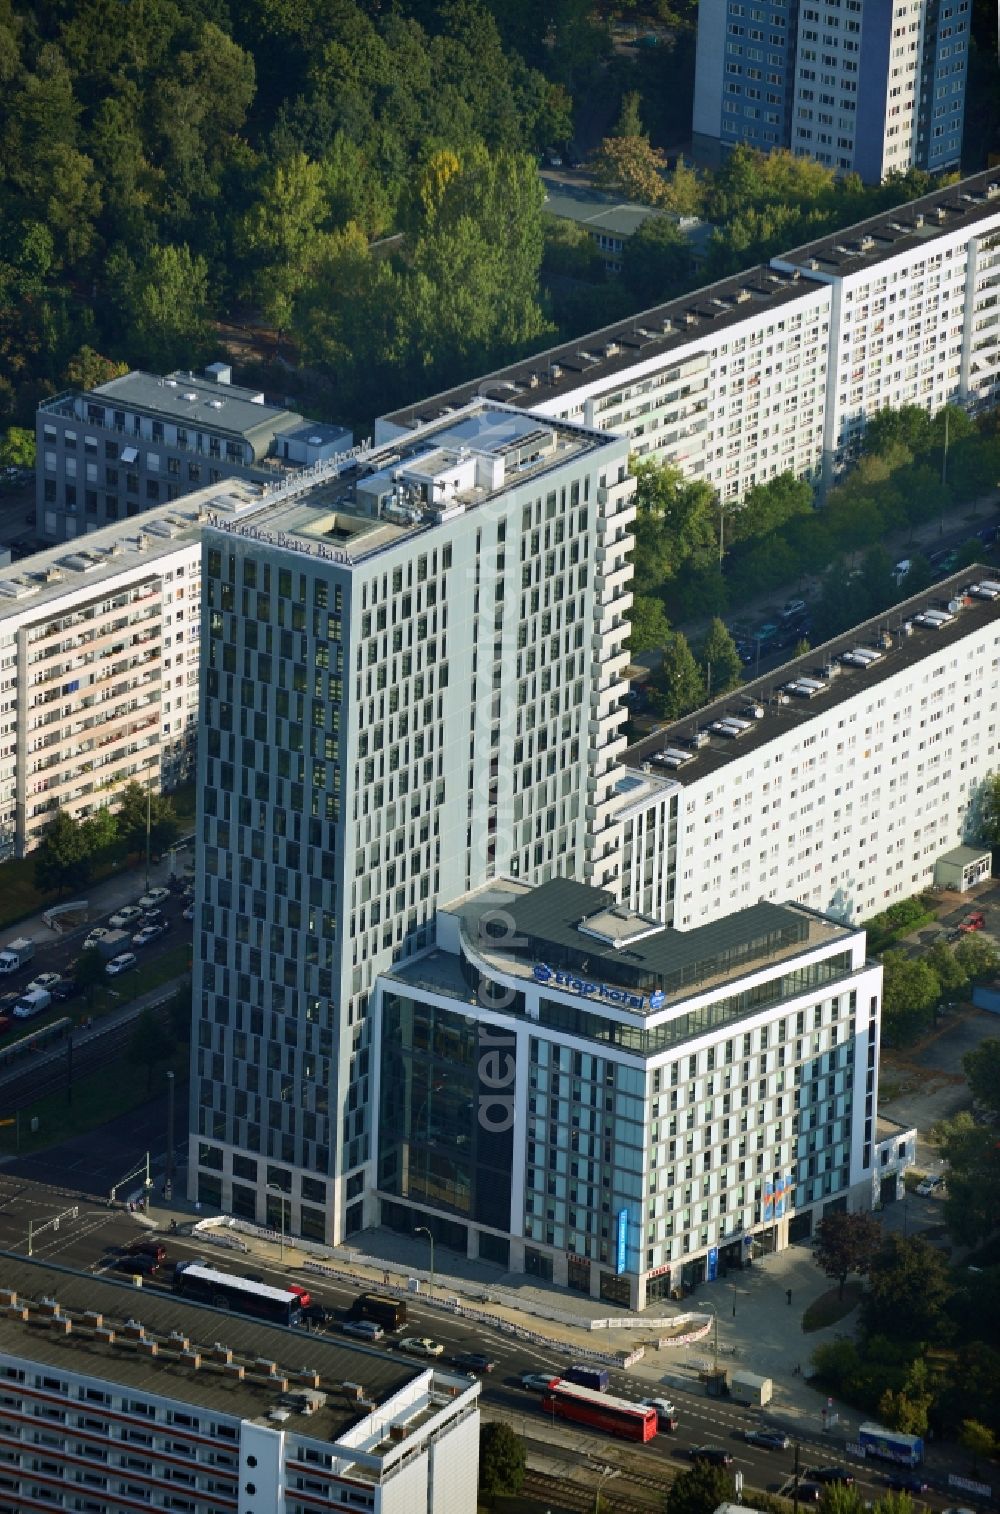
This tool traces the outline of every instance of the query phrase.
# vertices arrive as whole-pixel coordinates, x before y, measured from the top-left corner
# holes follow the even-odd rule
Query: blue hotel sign
[[[624,1008],[642,1010],[646,1008],[657,1010],[665,1004],[666,996],[662,991],[656,990],[649,995],[632,993],[627,990],[584,979],[572,973],[553,969],[545,964],[538,963],[533,966],[533,975],[536,982],[563,988],[582,996],[593,996]]]
[[[628,1224],[628,1209],[622,1209],[618,1212],[617,1219],[616,1274],[620,1275],[625,1272],[627,1260]]]

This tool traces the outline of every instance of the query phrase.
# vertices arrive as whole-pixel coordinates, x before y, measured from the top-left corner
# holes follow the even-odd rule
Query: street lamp
[[[430,1248],[430,1265],[429,1288],[429,1297],[433,1298],[435,1269],[434,1266],[434,1239],[432,1234],[427,1227],[415,1227],[413,1234],[425,1234],[429,1240]]]
[[[714,1325],[713,1362],[713,1376],[718,1377],[718,1314],[714,1304],[706,1300],[705,1306],[709,1309],[713,1315]]]
[[[285,1245],[285,1193],[277,1184],[268,1184],[265,1191],[279,1195],[280,1209],[280,1241],[279,1260],[283,1262]]]
[[[621,1469],[611,1465],[603,1465],[602,1467],[593,1469],[601,1471],[595,1492],[594,1513],[599,1514],[602,1504],[602,1497],[603,1487],[606,1480],[621,1475]]]

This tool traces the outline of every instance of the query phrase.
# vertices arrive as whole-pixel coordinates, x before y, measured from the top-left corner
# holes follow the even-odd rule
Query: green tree
[[[137,265],[126,253],[109,259],[109,274],[114,298],[119,302],[124,335],[128,334],[129,347],[140,363],[159,373],[178,366],[193,367],[209,352],[208,301],[208,267],[205,258],[193,253],[188,245],[163,244],[152,247]]]
[[[824,1487],[819,1507],[820,1514],[868,1514],[865,1501],[858,1488],[837,1484]]]
[[[955,948],[955,960],[968,981],[990,978],[995,975],[1000,959],[997,949],[993,942],[976,933],[971,933],[964,936]]]
[[[748,490],[738,509],[733,511],[727,534],[731,543],[769,537],[796,516],[811,517],[813,510],[813,494],[810,485],[790,472],[785,472]]]
[[[106,967],[106,960],[95,946],[81,952],[73,968],[73,974],[86,994],[89,1008],[93,1010],[94,992],[97,986],[107,982]]]
[[[128,372],[128,364],[112,360],[101,355],[90,346],[85,344],[72,357],[66,365],[64,376],[66,384],[85,390],[90,390]]]
[[[901,445],[914,457],[930,448],[932,437],[932,425],[930,415],[920,406],[906,405],[901,407],[881,409],[869,417],[865,425],[862,445],[867,454],[882,454],[895,445]]]
[[[13,426],[6,431],[0,444],[0,465],[30,468],[35,467],[36,448],[35,433],[24,428]]]
[[[811,649],[811,643],[807,637],[800,637],[797,641],[793,649],[793,658],[797,658],[806,655]]]
[[[914,1039],[931,1023],[934,1007],[941,995],[941,984],[927,960],[913,959],[895,949],[883,954],[883,1020],[885,1030],[896,1044],[904,1044]]]
[[[714,617],[701,649],[700,661],[708,697],[715,697],[741,685],[743,666],[734,641],[728,629],[720,618]]]
[[[680,632],[671,632],[665,644],[661,662],[651,681],[653,699],[660,715],[670,721],[691,712],[704,702],[704,688],[700,671],[685,637]]]
[[[990,1113],[995,1120],[1000,1121],[1000,1038],[987,1038],[963,1056],[962,1065],[970,1091],[977,1107]]]
[[[236,250],[247,261],[246,290],[260,304],[267,318],[282,332],[289,326],[295,299],[309,279],[317,263],[323,244],[322,226],[327,212],[323,168],[301,152],[273,166],[262,178],[255,203],[242,216],[235,229]]]
[[[868,1287],[862,1303],[862,1315],[866,1328],[871,1332],[877,1331],[898,1342],[940,1341],[948,1337],[950,1326],[946,1311],[953,1290],[947,1260],[939,1250],[919,1236],[902,1237],[896,1234],[884,1236],[882,1247],[872,1261],[868,1273]]]
[[[958,1244],[973,1246],[994,1234],[1000,1209],[1000,1149],[995,1128],[977,1124],[969,1113],[964,1111],[935,1127],[934,1138],[948,1169],[945,1215],[950,1233]]]
[[[637,595],[634,601],[631,612],[631,631],[626,643],[633,658],[641,652],[664,647],[670,638],[670,627],[661,599],[647,595]]]
[[[968,983],[968,976],[949,945],[942,941],[934,942],[925,959],[937,978],[941,994],[963,993]]]
[[[638,91],[630,91],[623,96],[619,117],[611,135],[617,138],[639,137],[645,135],[642,124],[640,107],[641,97]]]
[[[171,1041],[159,1016],[150,1006],[141,1011],[135,1023],[127,1048],[128,1060],[137,1067],[145,1068],[147,1076],[147,1094],[151,1091],[155,1066],[171,1053]]]
[[[917,1359],[910,1366],[905,1382],[899,1390],[885,1389],[879,1401],[878,1412],[880,1421],[889,1427],[905,1434],[923,1436],[927,1433],[929,1412],[934,1397],[930,1390],[927,1366],[923,1359]]]
[[[45,831],[42,841],[35,854],[34,877],[36,887],[43,892],[55,891],[60,894],[77,890],[86,884],[90,876],[91,866],[85,835],[80,824],[66,811],[59,809]]]
[[[996,1447],[996,1438],[992,1429],[976,1419],[965,1419],[961,1425],[960,1440],[963,1448],[969,1452],[973,1459],[974,1473],[978,1474],[980,1458],[986,1459],[994,1455]]]
[[[636,492],[637,511],[633,557],[635,567],[634,590],[635,594],[656,594],[685,569],[701,569],[718,561],[718,504],[714,491],[704,482],[685,480],[678,469],[650,462],[632,461],[637,483]]]
[[[523,1485],[526,1467],[524,1442],[509,1424],[501,1421],[488,1421],[480,1427],[479,1486],[483,1497],[491,1502],[501,1495],[518,1495]]]
[[[147,828],[147,815],[151,814],[152,795],[147,788],[133,780],[120,793],[116,817],[118,832],[129,853],[145,851]]]
[[[710,1514],[722,1504],[733,1500],[733,1483],[731,1477],[724,1469],[699,1460],[690,1468],[676,1476],[669,1488],[664,1503],[665,1514]]]
[[[118,827],[117,818],[108,807],[102,806],[82,822],[81,827],[87,854],[92,857],[98,854],[108,852],[118,840]]]
[[[975,810],[978,832],[983,842],[996,851],[1000,848],[1000,773],[989,773],[978,787],[975,797]]]
[[[674,220],[670,215],[655,215],[648,218],[633,235],[625,241],[622,257],[622,281],[640,307],[649,306],[671,298],[689,283],[691,268],[690,246]]]
[[[849,1273],[868,1274],[882,1239],[881,1225],[873,1215],[864,1212],[850,1213],[844,1212],[831,1214],[822,1220],[817,1229],[818,1243],[814,1252],[814,1260],[824,1273],[838,1282],[840,1297],[843,1297],[844,1287]]]

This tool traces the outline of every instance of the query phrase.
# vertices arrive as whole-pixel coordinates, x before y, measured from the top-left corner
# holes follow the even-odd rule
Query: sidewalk
[[[809,1248],[792,1247],[718,1283],[700,1287],[687,1308],[664,1303],[638,1317],[606,1303],[542,1285],[437,1248],[433,1304],[427,1293],[428,1272],[408,1257],[427,1263],[427,1245],[407,1237],[380,1230],[367,1232],[351,1247],[305,1249],[294,1240],[246,1233],[224,1232],[238,1254],[256,1258],[305,1281],[313,1278],[321,1295],[324,1271],[363,1290],[389,1288],[406,1292],[412,1279],[420,1280],[420,1304],[467,1317],[538,1348],[569,1356],[599,1355],[615,1358],[643,1347],[641,1358],[626,1368],[637,1389],[648,1393],[672,1387],[696,1394],[705,1393],[699,1375],[717,1361],[719,1366],[771,1377],[775,1394],[766,1416],[805,1433],[822,1434],[828,1399],[793,1371],[798,1364],[807,1373],[812,1350],[819,1343],[853,1331],[852,1318],[805,1336],[800,1328],[804,1308],[831,1285],[814,1264]],[[181,1197],[166,1204],[157,1190],[145,1215],[136,1215],[137,1223],[166,1232],[172,1219],[186,1236],[204,1216]],[[699,1315],[703,1326],[714,1315],[701,1339],[688,1346],[658,1342],[689,1315]],[[860,1419],[858,1410],[832,1404],[840,1419],[834,1434],[839,1438]],[[590,1329],[589,1320],[617,1317],[642,1320],[635,1328]],[[209,1257],[223,1248],[206,1237],[204,1252]],[[183,1174],[175,1178],[175,1194],[183,1193]],[[713,1402],[733,1408],[732,1399]],[[369,1254],[376,1242],[381,1256]],[[794,1308],[786,1302],[790,1287]]]
[[[85,923],[59,931],[46,924],[42,912],[21,921],[2,934],[4,939],[22,935],[33,939],[39,948],[73,939],[78,935],[84,935],[95,922],[125,905],[134,903],[146,889],[146,872],[144,862],[139,862],[108,878],[81,891],[80,898],[86,898],[89,906]],[[149,875],[149,887],[166,884],[170,877],[170,854],[150,864]],[[185,856],[191,854],[179,853],[178,858],[178,871],[182,870]]]

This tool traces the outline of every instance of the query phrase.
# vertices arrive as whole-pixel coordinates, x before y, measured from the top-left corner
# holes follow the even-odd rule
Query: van
[[[609,1374],[606,1369],[588,1364],[574,1364],[564,1375],[564,1381],[599,1392],[606,1392],[609,1385]]]

